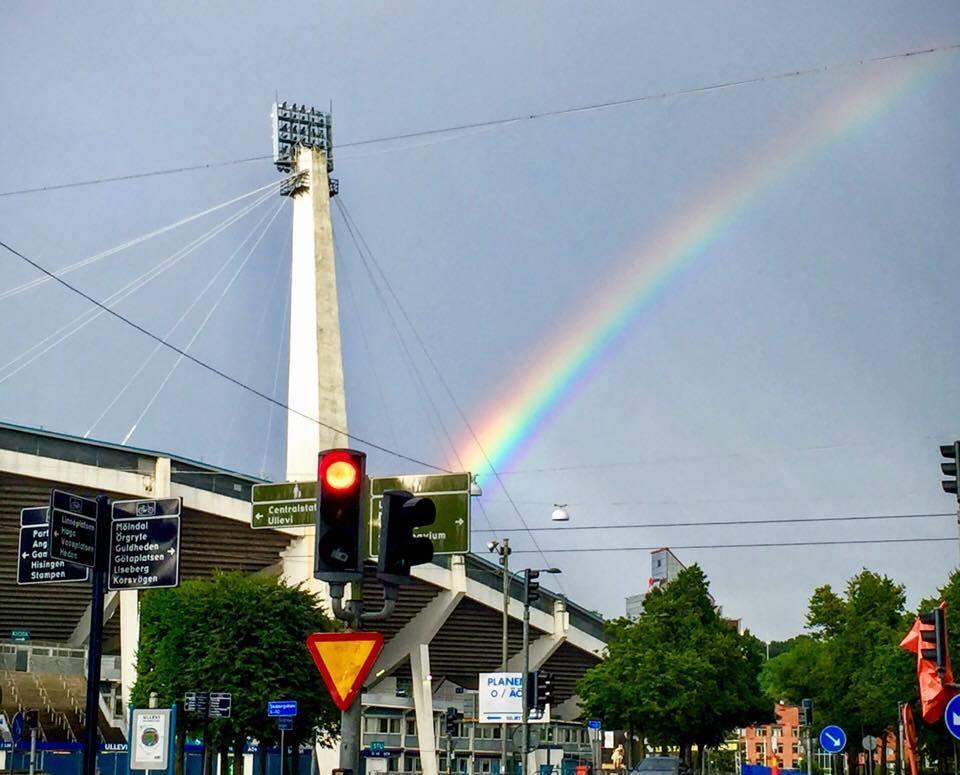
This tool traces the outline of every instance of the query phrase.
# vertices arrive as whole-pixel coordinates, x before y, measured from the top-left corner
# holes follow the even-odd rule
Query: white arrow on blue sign
[[[825,752],[832,753],[838,753],[845,748],[847,740],[846,734],[843,729],[835,725],[828,725],[821,730],[819,737],[819,742],[821,747]]]
[[[948,703],[945,709],[944,720],[946,726],[951,735],[955,738],[960,739],[960,695],[955,695]]]
[[[268,701],[267,713],[268,717],[293,717],[297,715],[298,709],[298,705],[296,700],[283,700],[281,701]]]

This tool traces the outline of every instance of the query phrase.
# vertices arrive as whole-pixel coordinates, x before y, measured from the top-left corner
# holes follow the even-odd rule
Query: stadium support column
[[[296,151],[296,172],[306,175],[307,180],[293,191],[290,324],[286,466],[286,481],[316,481],[317,455],[320,450],[347,445],[348,437],[330,428],[345,430],[347,426],[335,265],[330,214],[330,198],[326,154],[321,149],[299,147]],[[322,592],[319,583],[313,580],[313,531],[312,527],[302,529],[302,537],[293,543],[284,560],[282,573],[290,583],[306,582],[308,587]]]
[[[435,723],[433,708],[433,699],[432,678],[430,672],[429,644],[419,644],[410,652],[410,662],[418,741],[422,775],[439,775],[439,766],[436,746]]]

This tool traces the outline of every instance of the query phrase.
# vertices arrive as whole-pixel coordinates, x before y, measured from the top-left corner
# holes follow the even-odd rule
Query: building
[[[796,769],[803,756],[798,706],[781,704],[777,704],[774,709],[777,722],[767,725],[751,726],[741,730],[738,737],[739,763],[744,764],[771,765],[775,763],[782,768]]]
[[[677,577],[686,567],[669,548],[664,547],[651,551],[651,568],[646,591],[625,597],[626,617],[631,618],[637,618],[643,610],[643,601],[650,590],[668,583]],[[737,626],[739,632],[739,619]],[[715,602],[711,595],[711,601]],[[718,606],[718,612],[722,611]]]

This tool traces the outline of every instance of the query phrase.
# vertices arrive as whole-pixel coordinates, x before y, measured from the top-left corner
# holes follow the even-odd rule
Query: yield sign
[[[342,711],[347,711],[352,704],[383,646],[383,634],[374,632],[348,632],[344,633],[315,633],[307,636],[307,647],[322,676],[335,705]]]

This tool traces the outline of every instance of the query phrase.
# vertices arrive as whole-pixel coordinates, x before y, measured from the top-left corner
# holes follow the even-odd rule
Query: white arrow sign
[[[830,734],[825,732],[825,735],[830,741],[834,746],[839,746],[841,741],[837,738]]]

